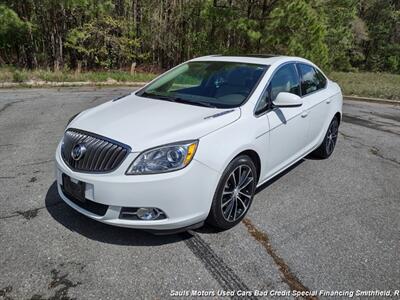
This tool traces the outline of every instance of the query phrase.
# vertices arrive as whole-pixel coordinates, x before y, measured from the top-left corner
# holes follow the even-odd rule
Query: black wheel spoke
[[[238,196],[237,198],[241,204],[244,211],[245,210],[247,209],[247,204],[245,204],[245,202]]]
[[[224,213],[225,218],[229,221],[229,218],[233,209],[234,203],[233,198],[232,201],[231,200],[227,208]]]
[[[246,191],[241,190],[240,192],[239,190],[239,194],[247,198],[251,198],[251,195],[250,194],[245,192]]]
[[[230,197],[228,200],[222,203],[222,208],[223,208],[233,200],[233,197]]]
[[[248,184],[252,182],[253,181],[253,177],[247,177],[246,181],[240,186],[239,187],[240,190],[243,189],[248,186]]]
[[[233,217],[233,220],[236,220],[237,210],[237,201],[238,203],[237,197],[234,201]]]

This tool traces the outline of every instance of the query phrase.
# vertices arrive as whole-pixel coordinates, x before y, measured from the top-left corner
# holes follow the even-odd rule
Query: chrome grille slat
[[[87,155],[88,157],[86,161],[85,160],[84,168],[86,169],[90,169],[91,160],[88,158],[93,156],[93,152],[97,149],[98,146],[101,142],[101,140],[94,139],[94,141],[91,145],[88,151]]]
[[[85,155],[83,159],[82,166],[84,169],[87,166],[90,155],[90,153],[93,147],[92,147],[96,142],[97,140],[90,136],[86,142],[89,149],[87,155]]]
[[[118,155],[114,161],[111,167],[111,168],[115,168],[117,163],[118,163],[118,162],[124,155],[123,151],[121,150],[123,149],[121,149]]]
[[[95,171],[96,160],[97,160],[102,149],[104,144],[103,141],[100,141],[100,142],[97,146],[93,155],[93,157],[90,167],[91,170]]]
[[[104,173],[113,171],[121,164],[131,150],[129,146],[113,140],[88,132],[76,129],[68,129],[64,135],[63,145],[61,151],[63,160],[69,167],[75,171],[82,172]],[[71,156],[71,150],[78,144],[82,144],[86,147],[86,151],[82,158],[76,161]]]
[[[100,168],[102,163],[103,163],[105,156],[109,148],[110,148],[114,145],[108,143],[108,144],[105,145],[99,155],[99,157],[97,161],[96,162],[95,169],[102,169]]]
[[[100,166],[100,170],[101,169],[105,167],[107,162],[110,158],[112,154],[117,147],[116,145],[112,145],[107,151],[105,156]]]
[[[105,167],[106,168],[111,168],[112,165],[118,154],[118,150],[119,148],[117,145],[117,148],[113,152],[110,158]]]

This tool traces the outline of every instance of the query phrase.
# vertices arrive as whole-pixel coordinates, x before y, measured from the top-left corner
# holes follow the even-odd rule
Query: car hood
[[[115,101],[111,101],[85,111],[79,114],[68,126],[68,128],[74,128],[83,130],[107,137],[128,145],[131,147],[133,152],[138,152],[153,147],[170,143],[187,140],[197,139],[229,124],[237,120],[240,116],[240,108],[230,109],[218,109],[178,103],[155,99],[140,97],[132,94]]]

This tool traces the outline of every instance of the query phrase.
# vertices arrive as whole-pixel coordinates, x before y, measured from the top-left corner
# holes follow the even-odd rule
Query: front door
[[[287,166],[300,157],[304,153],[307,142],[308,122],[307,113],[302,105],[301,107],[274,108],[267,113],[270,130],[269,134],[270,138],[269,146],[266,154],[268,171],[265,177],[269,177]],[[298,73],[293,63],[288,63],[280,67],[273,76],[266,91],[266,96],[270,103],[276,99],[277,95],[281,92],[289,92],[300,96],[300,82]]]

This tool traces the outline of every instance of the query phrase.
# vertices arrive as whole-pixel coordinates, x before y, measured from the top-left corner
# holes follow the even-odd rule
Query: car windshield
[[[166,73],[137,94],[139,96],[208,107],[223,108],[231,108],[240,106],[249,96],[261,77],[269,66],[236,62],[206,61],[201,61],[197,62],[188,62]]]

